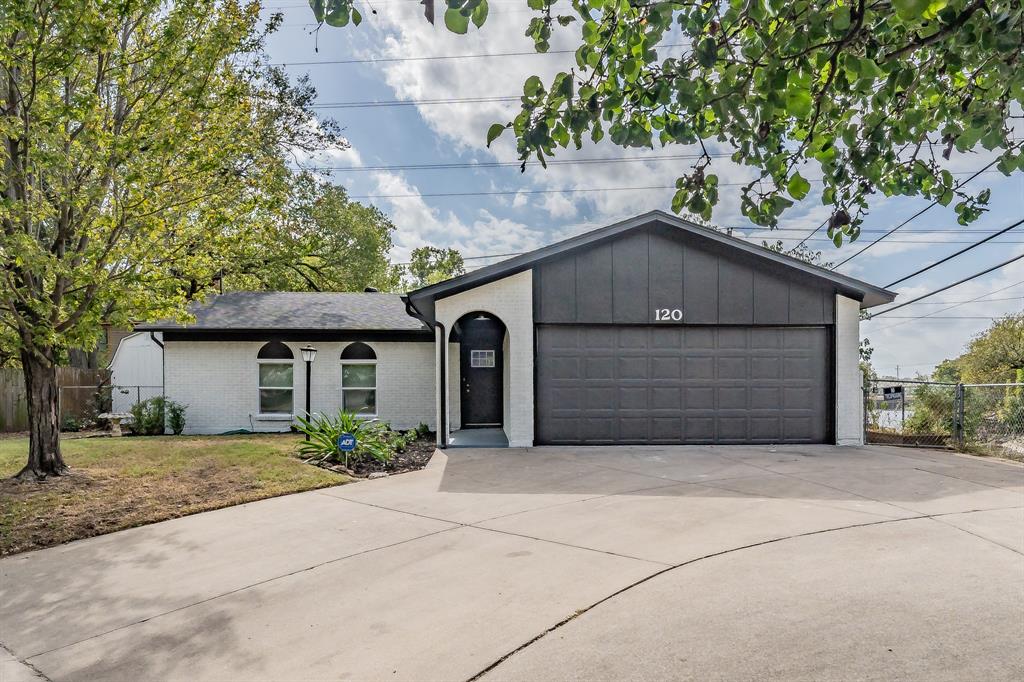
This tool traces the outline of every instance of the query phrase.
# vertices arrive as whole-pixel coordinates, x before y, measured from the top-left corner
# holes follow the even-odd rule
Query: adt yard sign
[[[356,439],[354,435],[349,433],[343,433],[338,438],[337,445],[340,452],[350,452],[354,450],[356,446]]]

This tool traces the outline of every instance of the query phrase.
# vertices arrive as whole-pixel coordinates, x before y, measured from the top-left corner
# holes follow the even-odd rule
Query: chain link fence
[[[865,421],[866,439],[867,443],[937,447],[953,447],[953,421],[956,384],[910,380],[871,380],[866,387]]]
[[[959,398],[957,402],[956,427],[958,434],[957,446],[961,449],[982,454],[993,454],[1024,462],[1024,384],[1016,383],[1000,384],[964,384],[959,387]]]
[[[103,383],[99,385],[72,385],[59,387],[59,411],[62,431],[79,431],[103,425],[103,420],[99,419],[98,415],[107,413],[128,414],[133,406],[148,399],[162,395],[163,390],[161,386],[128,385],[115,385]]]
[[[870,380],[865,387],[865,425],[866,443],[950,448],[982,454],[996,455],[1024,461],[1024,384],[957,384],[912,380]]]

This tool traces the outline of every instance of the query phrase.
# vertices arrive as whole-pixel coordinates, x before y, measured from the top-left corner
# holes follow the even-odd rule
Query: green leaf
[[[501,135],[508,126],[499,123],[495,123],[490,126],[487,133],[487,147],[489,147],[494,140]]]
[[[543,84],[539,76],[531,75],[524,84],[524,94],[529,97],[534,97],[544,92]]]
[[[893,0],[892,5],[900,19],[906,21],[910,21],[921,18],[931,3],[931,0]]]
[[[787,185],[787,190],[792,197],[797,200],[801,200],[806,197],[810,189],[810,183],[797,172],[790,179]]]
[[[348,25],[350,18],[350,5],[342,0],[330,0],[327,4],[327,10],[325,18],[325,22],[330,26],[337,27],[343,27]]]
[[[833,13],[832,22],[833,28],[838,31],[845,31],[849,29],[851,22],[850,6],[843,5],[836,8],[834,15]]]
[[[809,90],[798,86],[790,85],[786,91],[786,110],[791,116],[802,119],[806,117],[811,113],[812,103],[811,95]]]
[[[460,10],[450,8],[445,11],[444,19],[446,27],[455,34],[465,34],[468,32],[469,18],[461,13]]]
[[[361,14],[359,13],[357,9],[353,7],[351,11],[352,22],[356,26],[360,25],[362,18]]]
[[[627,59],[622,64],[622,70],[627,82],[635,82],[640,72],[641,65],[639,60],[633,59]]]
[[[695,56],[699,64],[706,68],[711,68],[715,64],[717,57],[717,44],[713,38],[705,38],[698,46],[695,52]]]
[[[489,13],[489,9],[487,0],[481,0],[480,4],[472,11],[471,18],[474,25],[479,29],[485,22]]]
[[[318,23],[324,21],[325,13],[324,0],[309,0],[309,4],[314,13],[314,17]]]

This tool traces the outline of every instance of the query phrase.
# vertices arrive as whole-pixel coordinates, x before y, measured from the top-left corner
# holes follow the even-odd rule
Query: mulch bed
[[[360,478],[375,478],[381,475],[389,475],[419,470],[425,467],[431,458],[436,448],[436,439],[435,434],[431,433],[426,436],[408,444],[402,452],[395,454],[389,462],[381,463],[375,460],[364,462],[351,462],[349,468],[345,468],[344,464],[325,462],[321,463],[311,462],[322,468]]]

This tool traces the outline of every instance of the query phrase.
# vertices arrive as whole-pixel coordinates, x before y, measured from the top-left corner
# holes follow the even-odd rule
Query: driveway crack
[[[585,607],[577,610],[567,617],[551,626],[494,661],[468,679],[467,682],[475,682],[513,656],[586,613],[618,596],[669,572],[703,561],[730,554],[790,540],[847,530],[927,519],[938,521],[937,517],[974,513],[994,510],[984,509],[965,512],[952,512],[937,514],[922,514],[912,517],[893,519],[886,519],[819,530],[770,539],[705,555],[672,565],[635,581],[607,595]],[[1018,551],[993,542],[995,544],[1020,554]],[[943,524],[958,530],[963,530],[949,524]]]

